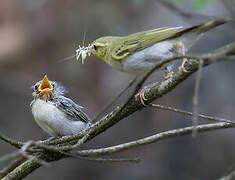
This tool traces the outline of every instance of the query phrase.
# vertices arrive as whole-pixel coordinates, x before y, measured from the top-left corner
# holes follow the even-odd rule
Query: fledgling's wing
[[[79,120],[87,123],[91,120],[88,117],[82,110],[83,107],[75,103],[70,99],[63,96],[55,96],[52,102],[55,103],[56,106],[67,115],[70,120],[79,121]]]

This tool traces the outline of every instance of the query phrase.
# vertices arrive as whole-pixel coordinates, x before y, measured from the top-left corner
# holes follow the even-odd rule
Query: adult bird
[[[175,56],[185,55],[185,54],[201,36],[204,33],[218,26],[228,22],[228,19],[216,19],[218,20],[213,20],[206,23],[194,26],[187,28],[178,27],[166,28],[160,28],[147,31],[139,32],[125,36],[106,36],[99,38],[92,42],[89,48],[84,49],[89,53],[89,56],[91,52],[93,54],[113,68],[119,71],[125,72],[131,74],[139,74],[147,71],[154,67],[159,61],[167,58],[171,58]],[[184,65],[188,61],[184,58],[181,68],[184,72],[187,72]],[[78,60],[79,55],[86,57],[78,50],[76,50]]]

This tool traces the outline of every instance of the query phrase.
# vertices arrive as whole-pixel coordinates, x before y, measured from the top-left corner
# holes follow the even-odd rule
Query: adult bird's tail
[[[177,37],[183,42],[185,49],[186,52],[194,43],[196,41],[203,35],[203,33],[208,31],[218,26],[226,23],[232,20],[226,19],[216,19],[203,24],[198,25],[188,28],[184,29],[180,31],[175,34],[174,38],[178,38]]]

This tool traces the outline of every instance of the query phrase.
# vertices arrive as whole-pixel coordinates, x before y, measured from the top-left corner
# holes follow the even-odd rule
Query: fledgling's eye
[[[53,88],[55,88],[55,83],[52,83]]]
[[[36,90],[37,92],[39,85],[35,85],[34,88],[35,92]]]
[[[95,51],[96,50],[98,49],[96,45],[93,45]]]

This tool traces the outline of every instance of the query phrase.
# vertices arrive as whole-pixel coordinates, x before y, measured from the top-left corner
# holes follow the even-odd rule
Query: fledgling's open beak
[[[54,95],[52,91],[53,91],[53,87],[49,81],[47,77],[47,75],[45,75],[38,89],[39,91],[39,95],[38,93],[39,98],[45,100],[52,99]]]

